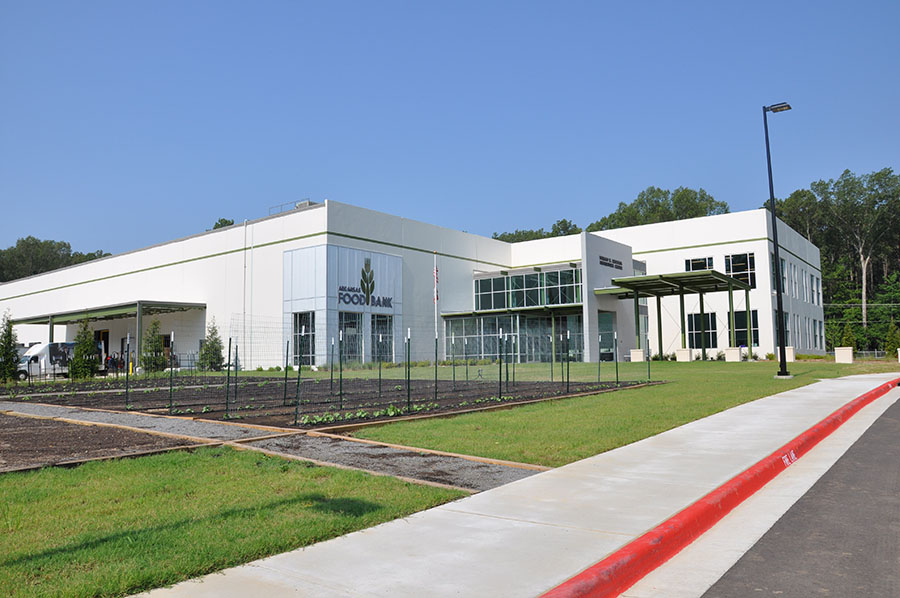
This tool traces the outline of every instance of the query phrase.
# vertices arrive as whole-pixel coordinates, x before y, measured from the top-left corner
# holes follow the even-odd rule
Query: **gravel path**
[[[244,444],[274,451],[384,473],[395,476],[407,477],[479,491],[490,489],[538,473],[533,470],[479,462],[463,458],[419,452],[329,437],[309,436],[305,434],[288,436],[248,442]]]
[[[6,411],[46,417],[56,417],[95,423],[109,423],[142,430],[149,430],[203,439],[208,439],[225,441],[245,439],[269,435],[265,431],[241,426],[174,418],[122,412],[91,411],[78,408],[40,404],[0,401],[0,411]]]
[[[251,440],[273,434],[265,430],[230,424],[120,412],[87,410],[75,407],[0,401],[0,412],[7,412],[88,422],[113,424],[139,430],[161,432],[194,438],[224,441],[245,441],[242,445],[329,463],[479,491],[490,489],[538,473],[536,470],[486,463],[463,458],[395,448],[380,445],[300,433],[274,438]]]

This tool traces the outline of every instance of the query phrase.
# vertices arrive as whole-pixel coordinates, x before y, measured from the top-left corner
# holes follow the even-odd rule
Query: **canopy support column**
[[[662,324],[661,297],[657,294],[656,299],[657,323],[658,347],[658,355],[661,361],[663,356]]]
[[[142,346],[143,324],[142,320],[143,314],[143,309],[142,302],[138,301],[136,304],[136,336],[135,351],[136,361],[140,363],[142,352]]]
[[[682,284],[679,284],[680,314],[681,349],[687,348],[686,337],[685,312],[684,295],[684,288]]]
[[[53,343],[54,341],[54,326],[53,317],[49,316],[48,320],[49,332],[48,342]]]
[[[634,296],[634,308],[635,330],[636,340],[635,349],[641,349],[640,334],[640,325],[639,302],[639,293],[635,291]]]
[[[749,290],[745,290],[745,305],[746,311],[747,333],[748,360],[749,362],[752,355],[753,338],[752,335],[752,326],[750,302],[750,294]]]
[[[729,302],[730,331],[730,347],[736,347],[735,317],[734,314],[733,291],[733,285],[729,282],[728,286]]]
[[[704,299],[703,293],[700,293],[699,296],[700,314],[701,326],[701,350],[702,358],[704,361],[707,359],[706,348],[706,327],[705,322]]]

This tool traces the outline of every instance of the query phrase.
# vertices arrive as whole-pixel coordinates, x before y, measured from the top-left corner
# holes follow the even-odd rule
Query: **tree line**
[[[900,185],[900,176],[889,167],[868,174],[858,175],[846,170],[836,179],[814,181],[808,188],[796,190],[786,198],[776,200],[776,215],[820,249],[827,347],[851,345],[860,350],[884,350],[894,355],[900,343]],[[704,190],[680,187],[672,191],[651,186],[641,192],[630,203],[620,202],[616,210],[582,228],[568,219],[560,219],[547,231],[543,228],[494,233],[493,238],[510,242],[515,242],[589,232],[728,213],[730,209],[726,202],[717,200]],[[770,208],[766,201],[761,207]]]
[[[17,240],[15,245],[0,251],[0,282],[6,282],[85,262],[110,255],[100,250],[84,253],[73,251],[69,242],[37,239],[31,235]]]

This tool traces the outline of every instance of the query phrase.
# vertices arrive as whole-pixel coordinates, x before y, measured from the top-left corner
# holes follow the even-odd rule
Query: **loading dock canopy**
[[[79,322],[86,319],[94,321],[99,320],[108,320],[135,317],[139,314],[148,315],[186,311],[194,309],[206,309],[206,304],[200,303],[167,302],[155,301],[136,301],[136,302],[107,306],[88,308],[74,311],[54,313],[12,320],[13,325],[26,324],[48,324],[61,325]]]
[[[752,344],[751,317],[749,294],[752,287],[741,280],[714,270],[684,272],[617,278],[611,280],[615,287],[593,289],[596,296],[613,295],[620,299],[634,299],[636,348],[641,349],[639,310],[637,301],[641,297],[655,297],[657,305],[657,322],[658,354],[663,356],[661,297],[677,295],[680,297],[680,312],[681,348],[686,349],[684,294],[698,294],[700,303],[701,339],[702,358],[706,360],[706,325],[704,313],[704,294],[719,291],[727,291],[729,299],[730,346],[734,347],[736,343],[733,294],[733,290],[743,290],[745,294],[746,319],[748,332],[748,346]]]

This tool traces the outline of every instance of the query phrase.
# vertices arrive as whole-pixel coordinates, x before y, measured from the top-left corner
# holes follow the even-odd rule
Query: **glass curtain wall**
[[[445,347],[447,358],[466,359],[497,359],[500,346],[498,336],[502,328],[504,335],[504,359],[513,359],[519,362],[545,362],[550,360],[555,347],[557,360],[563,360],[566,349],[566,331],[568,331],[568,347],[571,360],[583,360],[582,314],[552,316],[548,315],[531,315],[522,313],[499,316],[478,316],[449,318],[445,319]],[[557,338],[552,338],[555,330]]]

